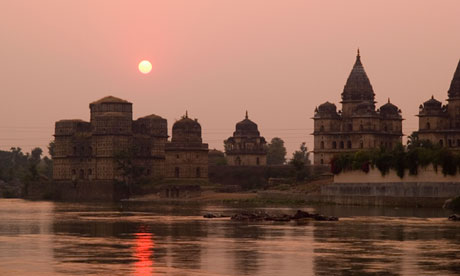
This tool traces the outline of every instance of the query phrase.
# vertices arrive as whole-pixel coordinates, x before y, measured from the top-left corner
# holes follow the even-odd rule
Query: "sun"
[[[152,64],[147,60],[143,60],[139,63],[138,67],[139,71],[144,74],[149,74],[152,69]]]

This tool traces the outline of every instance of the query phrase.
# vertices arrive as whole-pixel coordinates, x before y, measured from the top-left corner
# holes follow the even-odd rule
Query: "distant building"
[[[171,141],[166,144],[166,178],[185,179],[204,179],[208,178],[208,144],[202,143],[202,139],[201,126],[196,119],[193,120],[189,118],[187,113],[182,118],[174,123],[172,130],[172,136]]]
[[[392,148],[398,143],[402,143],[402,123],[401,110],[389,101],[385,104],[376,110],[375,103],[375,95],[371,84],[361,62],[360,55],[358,50],[356,61],[344,87],[342,95],[342,111],[338,111],[335,104],[327,102],[317,107],[314,113],[314,164],[328,164],[334,155],[346,152],[355,152],[362,149],[369,149],[381,147]]]
[[[459,61],[448,92],[448,103],[444,105],[433,97],[422,104],[419,108],[419,123],[418,138],[421,140],[430,140],[432,143],[451,148],[460,150],[460,61]]]
[[[55,153],[53,165],[53,180],[124,180],[117,161],[117,156],[123,152],[127,155],[131,155],[133,164],[142,168],[142,173],[146,176],[164,178],[165,166],[165,144],[167,140],[167,120],[156,115],[152,115],[132,120],[132,103],[112,96],[108,96],[90,104],[90,123],[82,120],[62,120],[55,123]]]
[[[247,112],[244,120],[236,124],[236,129],[233,136],[224,141],[225,149],[225,153],[228,165],[233,166],[265,166],[267,163],[267,147],[265,138],[260,135],[257,124],[248,119],[248,114]]]

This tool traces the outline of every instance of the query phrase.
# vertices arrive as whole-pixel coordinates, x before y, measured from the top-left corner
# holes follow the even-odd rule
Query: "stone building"
[[[171,142],[167,142],[165,150],[166,154],[166,178],[185,179],[208,179],[208,144],[202,143],[202,139],[201,126],[196,119],[193,120],[189,118],[187,113],[182,118],[174,123],[172,130],[172,135]]]
[[[248,119],[248,113],[246,112],[245,119],[236,124],[236,129],[233,136],[224,141],[225,153],[227,160],[227,164],[231,166],[265,166],[267,163],[267,147],[265,138],[260,135],[257,124]]]
[[[313,120],[314,120],[314,164],[328,164],[334,155],[345,152],[355,152],[362,149],[371,149],[381,147],[392,148],[397,144],[402,142],[402,121],[401,110],[389,101],[376,110],[375,93],[361,62],[360,54],[358,49],[356,61],[344,87],[342,94],[342,110],[337,111],[336,105],[328,102],[322,104],[315,109]]]
[[[164,176],[165,156],[165,144],[167,140],[167,121],[159,116],[152,115],[133,120],[132,109],[132,103],[112,96],[108,96],[90,104],[90,121],[76,120],[62,120],[55,123],[55,153],[53,167],[53,179],[58,181],[73,180],[97,181],[123,179],[123,174],[119,168],[119,159],[121,155],[129,156],[134,166],[142,168],[141,173],[147,176],[160,178]]]
[[[430,140],[432,143],[458,150],[460,150],[460,61],[459,61],[448,91],[448,103],[444,105],[433,97],[422,104],[419,108],[419,123],[418,138],[421,140]]]

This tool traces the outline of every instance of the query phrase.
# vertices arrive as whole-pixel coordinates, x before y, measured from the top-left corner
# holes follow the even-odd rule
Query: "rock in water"
[[[460,215],[454,214],[450,216],[449,215],[448,220],[453,221],[460,221]]]

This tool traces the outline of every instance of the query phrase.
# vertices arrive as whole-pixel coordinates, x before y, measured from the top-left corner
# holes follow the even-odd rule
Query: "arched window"
[[[344,149],[344,143],[342,140],[340,143],[340,149]]]
[[[322,159],[320,159],[320,164],[324,164],[324,160]]]
[[[363,141],[360,141],[360,148],[363,149],[364,145],[363,146]]]
[[[324,141],[321,141],[320,144],[320,148],[323,149],[324,149]]]
[[[259,165],[260,165],[260,160],[258,156],[256,159],[256,164]]]
[[[324,125],[321,125],[320,127],[320,131],[324,131]]]
[[[201,177],[201,171],[200,167],[197,167],[196,170],[196,177],[199,178]]]
[[[385,132],[388,131],[388,128],[386,124],[384,126],[384,130]]]
[[[452,147],[452,140],[450,139],[448,139],[448,147]]]
[[[240,166],[241,164],[241,158],[238,156],[235,160],[236,165]]]
[[[439,144],[442,148],[443,146],[443,141],[441,138],[439,141]]]
[[[426,129],[429,130],[430,128],[430,124],[428,121],[426,124]]]
[[[79,173],[79,177],[80,179],[84,179],[84,170],[82,169],[80,169]]]
[[[351,141],[347,141],[347,148],[350,149],[352,148],[352,142]]]
[[[334,141],[332,143],[332,148],[335,149],[337,148],[337,143],[338,142]]]
[[[178,178],[180,177],[180,168],[179,167],[175,167],[175,177]]]

